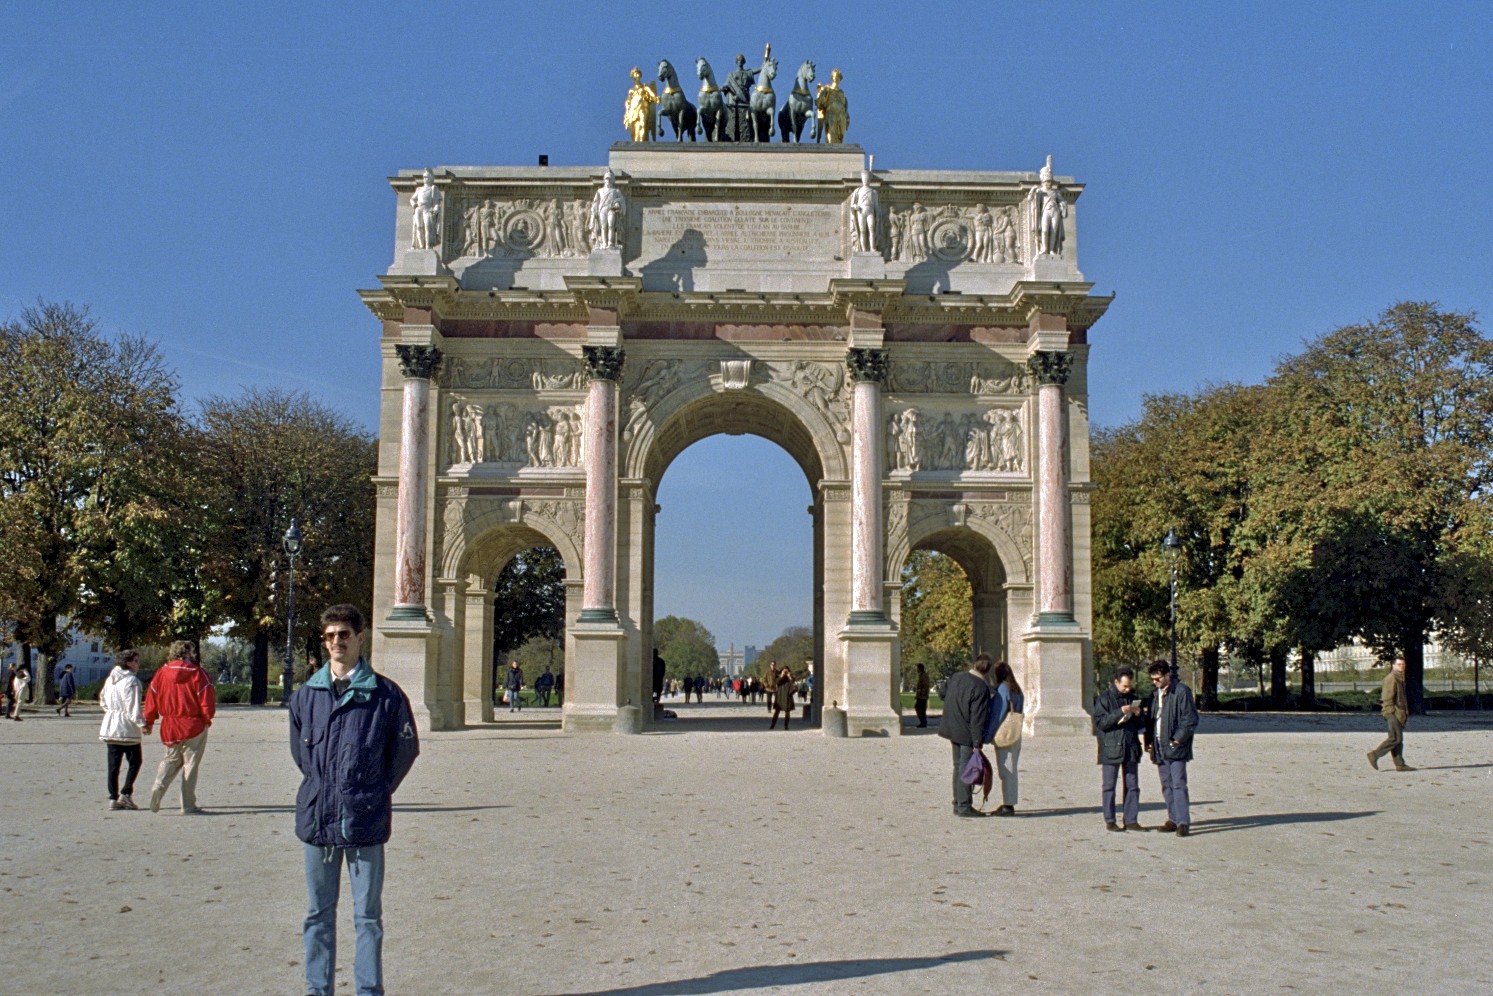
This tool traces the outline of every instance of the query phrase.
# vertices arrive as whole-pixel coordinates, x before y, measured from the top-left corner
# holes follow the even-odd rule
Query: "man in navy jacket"
[[[381,958],[383,933],[381,895],[384,873],[384,845],[391,836],[393,794],[413,765],[420,749],[409,701],[397,684],[373,671],[360,655],[365,620],[352,605],[335,605],[320,617],[329,662],[293,693],[290,702],[290,749],[303,778],[297,797],[296,834],[303,841],[309,910],[303,926],[306,983],[310,995],[332,996],[335,966],[335,917],[340,887],[340,866],[345,860],[354,904],[355,944],[354,973],[357,994],[383,994]]]
[[[1147,724],[1144,735],[1146,750],[1157,766],[1163,795],[1168,811],[1168,820],[1159,829],[1185,837],[1190,833],[1190,806],[1186,764],[1193,759],[1193,737],[1198,724],[1198,715],[1191,690],[1174,675],[1166,662],[1158,660],[1149,667],[1148,674],[1155,688],[1144,711]]]

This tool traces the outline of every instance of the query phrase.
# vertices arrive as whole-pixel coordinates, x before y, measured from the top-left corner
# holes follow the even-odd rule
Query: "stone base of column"
[[[630,703],[622,699],[622,681],[626,636],[620,625],[614,621],[610,623],[577,622],[569,628],[574,650],[572,662],[567,667],[566,692],[569,699],[562,708],[562,729],[568,733],[617,733],[619,707]]]
[[[1039,620],[1037,627],[1024,635],[1026,670],[1023,681],[1027,704],[1026,730],[1033,735],[1090,736],[1092,732],[1091,719],[1087,711],[1084,669],[1088,636],[1075,621],[1052,618],[1055,614],[1044,614]]]
[[[409,605],[395,605],[392,609],[388,618],[389,622],[408,623],[423,623],[428,624],[431,616],[425,606],[414,604]]]
[[[874,736],[899,736],[902,731],[900,710],[893,706],[894,695],[899,698],[900,681],[895,683],[893,673],[893,647],[897,638],[897,630],[881,615],[881,622],[859,621],[858,615],[872,615],[854,613],[838,637],[844,648],[846,667],[844,698],[838,705],[845,711],[847,735],[851,737]],[[833,690],[826,688],[825,699],[835,700]]]
[[[371,660],[375,669],[397,683],[409,698],[417,725],[424,731],[458,730],[465,727],[465,706],[462,690],[441,674],[439,662],[441,631],[422,616],[419,620],[402,620],[392,617],[375,630],[376,648]]]
[[[1075,268],[1074,264],[1065,259],[1049,255],[1041,255],[1033,262],[1030,269],[1031,278],[1035,280],[1051,280],[1058,281],[1074,279]]]

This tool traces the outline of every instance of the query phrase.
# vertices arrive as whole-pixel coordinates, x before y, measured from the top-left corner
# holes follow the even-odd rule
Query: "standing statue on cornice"
[[[817,88],[816,105],[816,115],[818,122],[815,136],[832,144],[842,144],[849,124],[848,106],[844,91],[838,87],[843,77],[840,69],[836,68],[831,71],[831,81],[829,85],[821,85]]]
[[[729,74],[721,88],[724,94],[726,119],[726,140],[734,142],[748,141],[751,137],[749,119],[751,95],[755,84],[757,71],[745,69],[745,56],[739,53],[736,57],[736,69]]]
[[[442,192],[435,186],[432,170],[427,167],[424,171],[422,185],[415,190],[410,199],[412,214],[412,231],[411,246],[415,249],[434,249],[440,243],[440,221],[444,198]]]
[[[1037,231],[1038,235],[1038,254],[1061,257],[1065,236],[1063,220],[1067,213],[1067,205],[1061,190],[1054,181],[1052,161],[1050,154],[1039,174],[1041,185],[1036,194]]]
[[[602,185],[596,192],[593,198],[590,215],[590,231],[593,248],[621,248],[624,219],[626,211],[626,199],[615,183],[615,176],[609,168],[604,175]]]
[[[861,171],[861,184],[852,194],[850,200],[850,208],[854,230],[854,252],[880,252],[877,236],[877,223],[880,211],[879,194],[870,184],[871,175],[869,171]]]
[[[653,84],[643,84],[641,80],[641,70],[635,66],[630,73],[633,85],[626,96],[623,123],[633,142],[653,141],[657,133],[656,118],[656,106],[660,99]]]

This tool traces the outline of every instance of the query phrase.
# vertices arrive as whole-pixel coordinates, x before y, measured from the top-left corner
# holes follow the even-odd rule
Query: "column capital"
[[[593,380],[620,381],[625,355],[622,347],[583,345],[582,349],[583,359],[589,377]]]
[[[1038,385],[1064,385],[1069,377],[1073,362],[1072,354],[1067,352],[1056,352],[1038,351],[1027,358],[1027,367]]]
[[[884,348],[873,348],[855,347],[848,350],[846,361],[849,374],[854,382],[872,382],[882,385],[888,380],[890,368],[888,350]]]
[[[395,348],[402,374],[407,378],[428,380],[434,377],[440,366],[442,358],[441,352],[436,346],[423,345],[397,344]]]

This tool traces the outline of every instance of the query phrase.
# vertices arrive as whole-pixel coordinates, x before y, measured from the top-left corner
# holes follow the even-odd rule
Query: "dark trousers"
[[[927,708],[928,700],[925,696],[924,698],[915,698],[915,711],[918,718],[918,727],[927,727]]]
[[[966,745],[951,743],[953,758],[953,806],[956,813],[969,812],[973,810],[973,786],[962,781],[961,774],[974,752],[974,748]]]
[[[132,796],[137,775],[142,765],[142,748],[140,743],[129,744],[107,742],[107,786],[110,800],[115,800],[121,795]],[[122,761],[128,761],[125,782],[121,790],[119,783],[119,773]]]
[[[1398,761],[1403,761],[1403,734],[1404,726],[1394,714],[1385,717],[1387,725],[1387,737],[1373,752],[1376,758],[1388,754]]]
[[[1187,778],[1187,762],[1162,760],[1157,764],[1163,797],[1167,805],[1168,817],[1175,825],[1190,825],[1190,802]]]
[[[1115,798],[1117,783],[1122,773],[1124,778],[1123,810],[1123,823],[1127,825],[1138,823],[1139,801],[1138,762],[1131,761],[1120,764],[1102,764],[1102,794],[1101,799],[1104,822],[1115,823]]]

